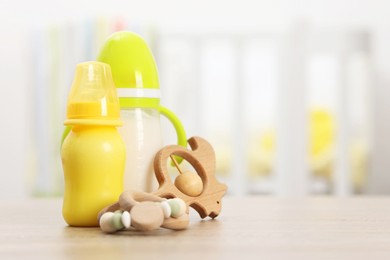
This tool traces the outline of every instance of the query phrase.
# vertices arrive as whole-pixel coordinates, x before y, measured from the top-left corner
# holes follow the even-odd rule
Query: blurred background
[[[282,196],[304,196],[320,194],[347,196],[362,194],[390,194],[390,139],[388,135],[390,115],[390,2],[383,0],[310,0],[249,0],[231,1],[213,0],[181,1],[177,0],[115,1],[102,1],[72,0],[55,2],[46,0],[26,1],[16,0],[10,1],[0,0],[0,83],[2,95],[0,105],[1,128],[0,133],[0,198],[18,198],[30,196],[61,196],[63,189],[63,178],[59,149],[65,115],[66,101],[77,63],[95,59],[104,40],[112,33],[119,30],[134,31],[145,38],[152,50],[158,66],[162,93],[162,104],[175,112],[184,123],[188,136],[201,135],[213,144],[217,157],[217,172],[220,179],[229,185],[229,193],[234,195],[259,194]],[[164,144],[176,143],[174,129],[162,119]]]

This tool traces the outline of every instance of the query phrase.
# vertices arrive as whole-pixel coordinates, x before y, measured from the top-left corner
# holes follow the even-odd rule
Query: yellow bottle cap
[[[67,125],[110,125],[117,126],[122,125],[119,112],[120,110],[119,103],[114,83],[112,77],[110,66],[106,63],[91,61],[93,62],[85,62],[77,65],[74,79],[68,99],[67,112],[67,118],[64,124]]]

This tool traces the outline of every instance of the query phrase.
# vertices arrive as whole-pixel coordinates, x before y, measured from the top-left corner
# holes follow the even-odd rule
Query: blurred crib
[[[219,177],[228,184],[230,194],[273,194],[283,196],[303,196],[311,194],[333,194],[343,196],[364,192],[369,163],[371,126],[370,95],[370,36],[367,32],[320,30],[299,23],[290,29],[277,31],[219,32],[172,32],[150,28],[136,30],[149,41],[158,64],[162,91],[162,103],[174,111],[182,120],[189,136],[198,135],[207,138],[215,147],[217,158],[217,170]],[[123,25],[109,28],[103,21],[97,21],[98,26],[72,26],[35,35],[34,53],[38,61],[35,84],[37,91],[34,104],[36,117],[35,140],[46,140],[42,143],[35,145],[37,154],[34,164],[32,188],[33,194],[60,194],[62,187],[62,172],[59,159],[59,142],[62,130],[67,92],[70,86],[73,71],[77,62],[94,58],[104,38],[114,30],[135,28]],[[166,144],[175,142],[174,132],[167,123],[162,121]],[[52,50],[44,55],[43,49]]]
[[[370,35],[363,31],[334,31],[315,29],[299,23],[291,29],[279,32],[199,33],[159,33],[156,38],[156,54],[162,83],[164,104],[175,110],[184,121],[190,135],[202,135],[209,139],[215,147],[218,161],[217,170],[221,177],[228,183],[230,194],[246,194],[250,193],[273,194],[284,196],[303,196],[311,194],[331,194],[343,196],[364,192],[369,165],[371,112],[370,107]]]

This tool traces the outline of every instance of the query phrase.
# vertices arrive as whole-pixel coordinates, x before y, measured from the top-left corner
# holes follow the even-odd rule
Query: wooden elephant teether
[[[213,218],[217,217],[220,213],[222,204],[221,203],[222,198],[227,190],[227,186],[218,182],[215,176],[215,153],[212,147],[207,141],[200,137],[191,137],[188,141],[192,150],[189,150],[184,147],[177,145],[166,146],[157,153],[154,162],[154,168],[156,177],[159,183],[159,189],[153,193],[165,198],[180,198],[185,201],[186,204],[196,210],[202,218],[209,216]],[[168,165],[168,158],[172,155],[177,155],[188,161],[194,168],[199,175],[203,183],[203,191],[197,196],[191,196],[183,192],[175,186],[168,174],[167,163]]]

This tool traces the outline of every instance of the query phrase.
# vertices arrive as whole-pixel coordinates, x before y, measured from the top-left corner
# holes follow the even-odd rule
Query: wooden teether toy
[[[137,230],[145,231],[154,230],[160,227],[176,230],[181,230],[187,228],[189,221],[189,217],[187,213],[187,207],[184,201],[180,199],[165,199],[155,195],[143,192],[135,191],[127,191],[122,193],[118,203],[108,206],[99,213],[99,223],[102,230],[107,233],[113,233],[117,231],[129,228],[131,226]],[[115,209],[115,213],[111,211]]]
[[[222,198],[226,192],[227,186],[218,182],[215,176],[215,154],[211,145],[205,140],[199,137],[193,137],[188,140],[192,150],[189,150],[184,147],[176,145],[167,146],[160,150],[157,154],[154,161],[154,168],[156,177],[159,183],[159,189],[153,193],[149,193],[137,191],[127,191],[122,193],[117,203],[108,206],[101,211],[98,216],[100,225],[104,232],[110,233],[127,228],[131,226],[138,230],[152,230],[161,227],[176,230],[186,229],[189,223],[188,206],[194,208],[202,218],[209,216],[213,218],[217,217],[220,213],[222,204],[221,203]],[[173,155],[181,157],[189,162],[196,171],[196,174],[191,172],[182,172]],[[169,158],[171,158],[180,174],[173,183],[168,173],[167,167]]]
[[[184,147],[176,145],[167,146],[160,150],[157,154],[154,161],[154,168],[156,177],[159,183],[159,189],[153,193],[165,198],[181,198],[189,206],[195,209],[203,219],[208,216],[212,218],[217,217],[221,210],[221,200],[227,190],[227,186],[218,182],[215,176],[215,153],[212,147],[207,141],[200,137],[191,137],[188,141],[192,150],[189,150]],[[193,192],[195,188],[188,188],[187,185],[182,183],[186,181],[175,181],[176,186],[172,181],[168,173],[167,165],[168,159],[171,155],[177,155],[188,161],[193,167],[202,181],[203,188],[199,195],[198,192]],[[198,185],[196,181],[194,185]]]

